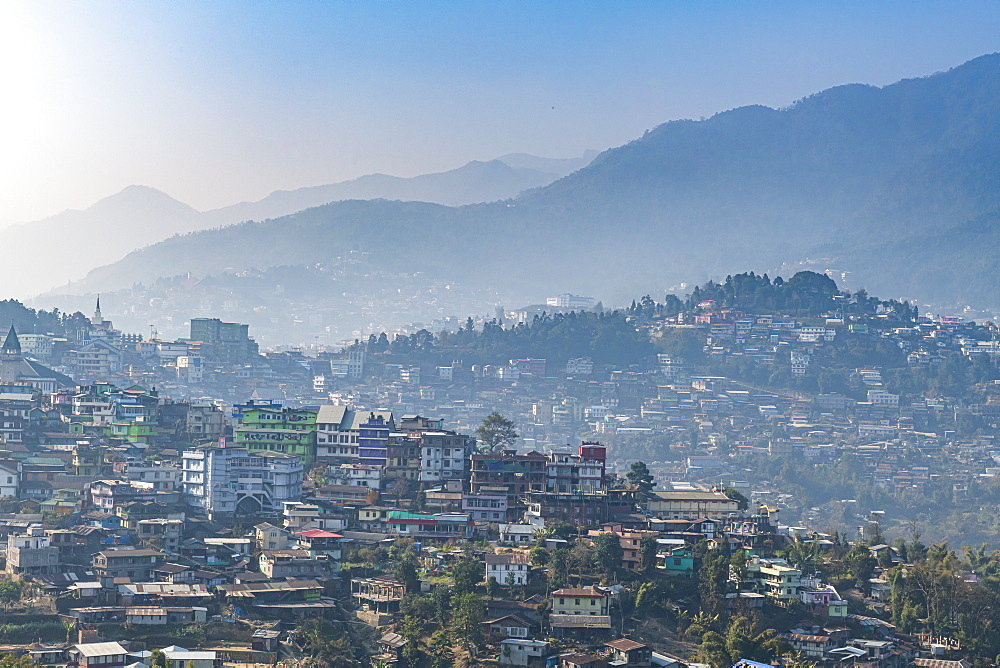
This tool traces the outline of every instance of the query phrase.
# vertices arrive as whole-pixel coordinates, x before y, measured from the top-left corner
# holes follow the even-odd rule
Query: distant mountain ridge
[[[580,158],[558,159],[516,154],[489,161],[473,161],[453,170],[406,178],[375,174],[339,183],[275,192],[256,202],[244,202],[202,213],[154,188],[146,186],[130,186],[83,210],[69,210],[35,222],[9,225],[3,229],[5,243],[0,248],[0,260],[9,268],[14,268],[4,286],[10,297],[21,297],[83,277],[90,270],[122,258],[129,252],[180,234],[254,220],[277,218],[333,201],[356,199],[382,199],[439,203],[456,206],[512,198],[522,191],[545,185],[585,165],[596,153],[590,152]],[[24,262],[44,247],[47,260],[45,270],[55,278],[46,285]]]
[[[87,287],[102,289],[189,271],[202,276],[220,270],[316,262],[357,249],[385,255],[402,271],[429,271],[500,289],[517,301],[549,286],[610,300],[747,269],[766,271],[789,262],[819,261],[852,274],[863,286],[886,296],[978,301],[1000,308],[994,281],[967,273],[962,257],[977,257],[977,269],[997,274],[1000,198],[1000,57],[992,53],[945,72],[880,87],[855,84],[825,90],[780,110],[752,105],[720,113],[704,121],[669,121],[626,145],[602,153],[586,167],[511,201],[450,207],[393,202],[340,202],[309,209],[281,219],[192,234],[151,246],[88,275]],[[947,260],[926,246],[948,240]]]

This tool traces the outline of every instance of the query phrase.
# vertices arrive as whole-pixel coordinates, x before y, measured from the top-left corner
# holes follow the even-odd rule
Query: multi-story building
[[[548,478],[546,469],[547,455],[533,451],[522,455],[513,450],[506,450],[498,452],[485,454],[471,454],[470,491],[475,494],[486,488],[493,490],[504,487],[507,491],[510,506],[517,497],[531,491],[544,491],[547,487]]]
[[[609,615],[610,605],[610,596],[608,592],[594,587],[587,587],[583,588],[564,588],[552,592],[552,615]]]
[[[52,574],[59,572],[59,547],[52,546],[49,538],[41,527],[28,528],[27,534],[8,537],[6,568],[7,575],[17,578],[26,575],[32,576]]]
[[[102,582],[111,581],[115,578],[126,577],[135,582],[149,582],[153,580],[153,571],[158,565],[163,555],[160,551],[148,549],[122,549],[118,550],[108,550],[96,553],[93,557],[93,569],[96,575]]]
[[[252,514],[281,511],[284,502],[299,502],[302,493],[303,465],[297,456],[282,453],[264,452],[251,453],[247,449],[212,446],[205,446],[185,451],[182,456],[183,465],[182,480],[184,498],[187,504],[205,511],[210,518],[231,517],[236,513]]]
[[[429,431],[420,433],[421,445],[421,468],[419,478],[421,482],[434,483],[458,479],[464,480],[467,476],[469,457],[476,441],[470,436],[458,434],[452,431]]]
[[[9,497],[18,498],[19,496],[21,471],[21,463],[12,459],[0,459],[0,497]]]
[[[155,491],[173,491],[178,488],[181,476],[181,469],[175,466],[162,466],[146,465],[142,463],[130,462],[126,464],[125,475],[128,480],[150,484]]]
[[[727,518],[739,512],[739,505],[737,501],[730,499],[722,492],[706,491],[685,491],[654,491],[647,507],[651,514],[661,519],[677,519],[696,520],[706,518],[719,520]]]
[[[421,468],[421,439],[416,435],[394,432],[389,435],[387,447],[387,465],[385,471],[385,479],[388,489],[396,480],[413,481],[419,480]]]
[[[359,426],[358,447],[360,462],[365,465],[386,466],[388,462],[388,444],[389,436],[392,430],[392,425],[381,416],[371,412],[367,420]]]
[[[623,567],[628,570],[637,571],[641,568],[639,550],[643,538],[650,537],[656,538],[659,532],[644,530],[627,530],[620,524],[607,524],[599,530],[590,530],[587,535],[592,538],[604,533],[611,533],[617,537],[623,552]]]
[[[577,453],[551,452],[546,463],[547,489],[554,492],[599,492],[605,488],[606,466],[606,448],[595,442],[585,442],[579,448]]]
[[[756,590],[769,598],[782,603],[798,599],[801,586],[801,571],[788,565],[784,559],[767,559],[755,557],[747,562],[747,578],[755,583]]]
[[[230,366],[249,363],[257,356],[259,351],[257,343],[249,336],[249,325],[245,324],[223,322],[216,318],[192,318],[190,322],[190,340],[204,343],[201,349],[208,360],[217,364]]]
[[[319,578],[329,576],[331,569],[330,560],[324,555],[312,555],[307,550],[291,549],[284,550],[264,550],[259,557],[259,566],[261,573],[272,579],[285,578],[300,579]]]
[[[527,586],[531,568],[529,556],[523,553],[510,553],[506,554],[485,554],[485,580],[489,581],[492,576],[498,584],[506,586]]]
[[[443,539],[470,538],[473,534],[475,522],[470,519],[469,515],[461,513],[438,513],[434,514],[412,513],[404,511],[393,510],[388,513],[387,527],[401,536],[417,537],[427,539],[432,538]]]
[[[323,405],[319,409],[316,420],[316,451],[317,459],[325,463],[358,463],[360,458],[358,447],[361,424],[369,420],[372,411],[356,411],[344,406]],[[375,415],[382,418],[390,427],[390,431],[395,429],[393,415],[391,411],[375,411]]]
[[[28,412],[37,405],[38,391],[27,385],[6,384],[0,387],[0,438],[4,444],[22,443],[25,426],[28,420]]]
[[[186,418],[186,432],[196,439],[216,439],[226,434],[228,429],[223,411],[213,403],[192,403],[188,408]]]
[[[307,470],[316,459],[316,422],[318,409],[302,408],[283,408],[280,403],[270,400],[252,400],[246,404],[235,407],[234,412],[240,423],[234,431],[236,446],[245,448],[251,452],[274,452],[285,453],[297,456]]]
[[[490,522],[497,523],[504,522],[507,516],[508,500],[506,494],[490,494],[482,492],[478,494],[465,493],[462,497],[462,512],[468,513],[473,520],[479,522]]]

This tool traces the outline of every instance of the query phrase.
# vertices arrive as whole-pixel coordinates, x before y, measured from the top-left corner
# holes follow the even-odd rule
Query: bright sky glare
[[[472,159],[490,159],[513,151],[566,158],[624,143],[661,123],[675,118],[696,118],[745,104],[780,106],[832,85],[856,82],[880,85],[949,68],[1000,48],[1000,4],[995,0],[946,1],[740,2],[354,2],[269,2],[0,0],[0,221],[31,220],[69,208],[82,208],[131,184],[151,185],[201,210],[263,197],[271,191],[339,181],[378,171],[403,176],[452,169]]]

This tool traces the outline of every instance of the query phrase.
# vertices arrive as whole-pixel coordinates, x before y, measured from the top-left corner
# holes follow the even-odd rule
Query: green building
[[[276,402],[262,401],[251,401],[250,403],[239,407],[238,417],[242,423],[235,430],[236,446],[247,448],[249,452],[270,451],[298,455],[305,470],[310,469],[316,457],[317,428],[316,423],[318,408],[284,408]]]

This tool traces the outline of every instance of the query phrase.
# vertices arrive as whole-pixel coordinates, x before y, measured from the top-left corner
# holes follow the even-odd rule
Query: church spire
[[[96,308],[94,317],[94,321],[99,322],[103,321],[100,304],[100,294],[98,293],[96,301]]]
[[[4,357],[19,356],[21,355],[21,347],[13,323],[10,328],[3,344],[2,353]]]

